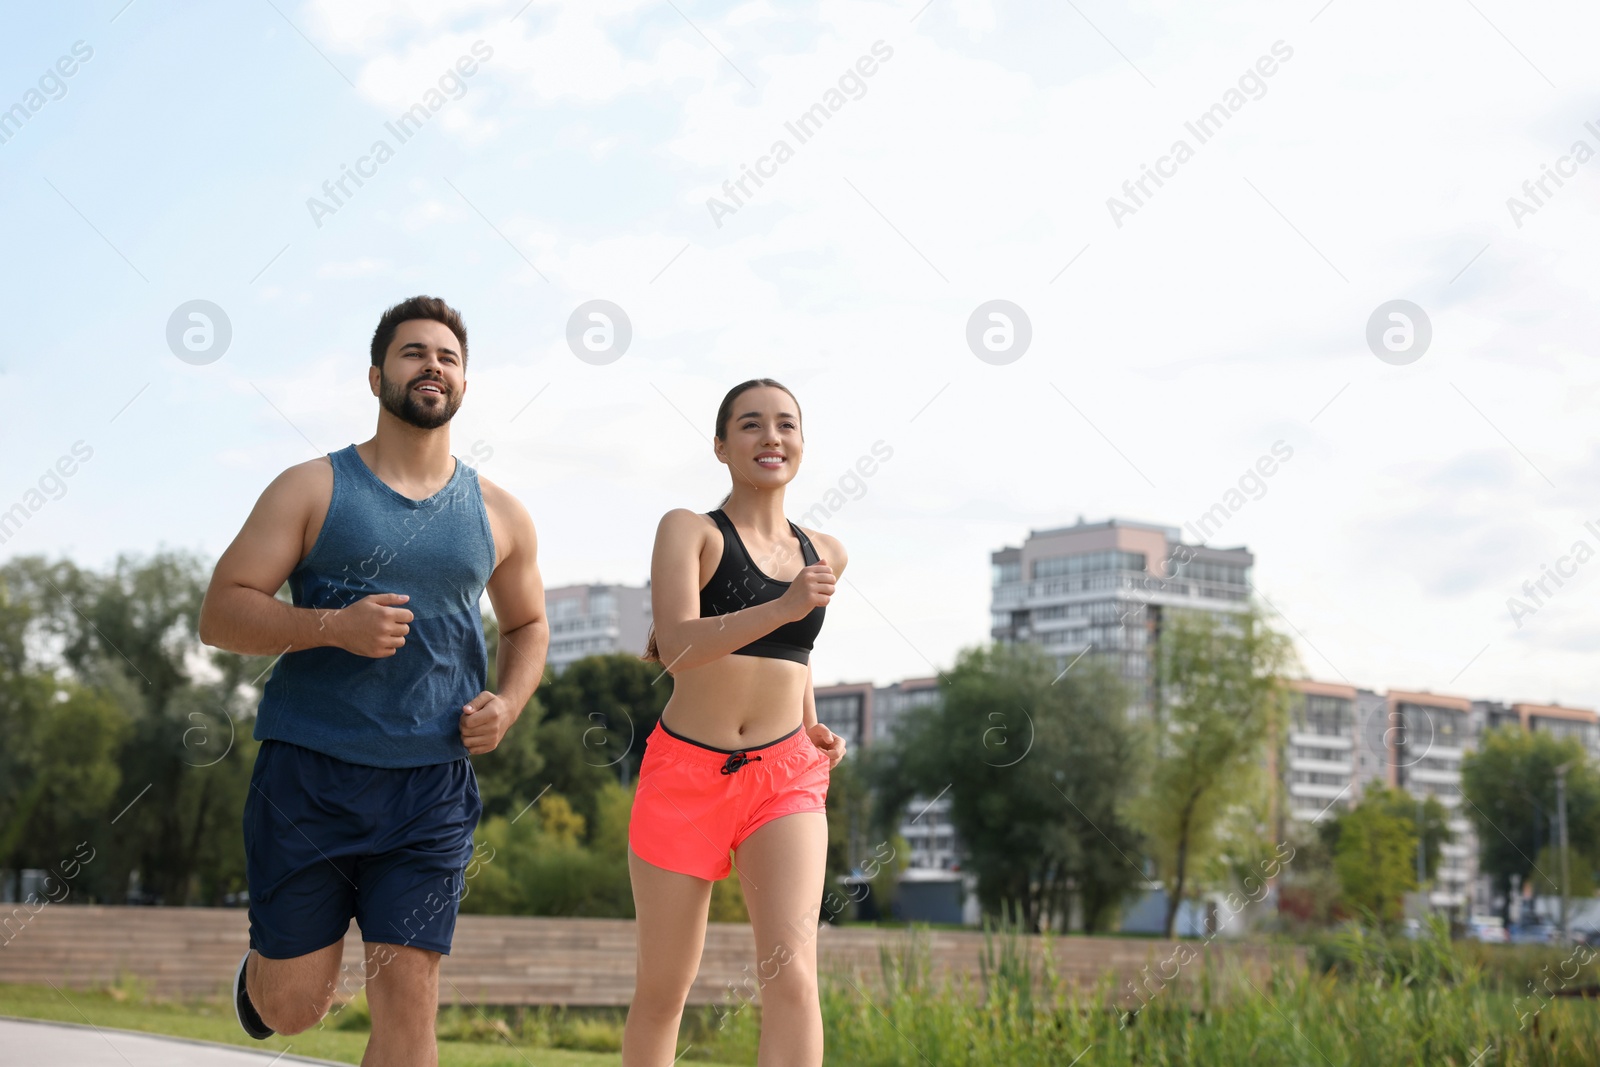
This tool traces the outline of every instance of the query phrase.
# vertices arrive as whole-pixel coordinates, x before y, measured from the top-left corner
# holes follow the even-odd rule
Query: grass
[[[1309,968],[1281,967],[1268,974],[1220,973],[1194,966],[1118,1009],[1109,977],[1093,990],[1071,989],[1056,971],[1050,947],[1023,940],[1014,927],[987,931],[978,981],[932,982],[925,933],[880,954],[878,976],[824,974],[821,991],[827,1062],[855,1067],[1161,1067],[1277,1067],[1424,1064],[1446,1067],[1543,1067],[1557,1064],[1600,1063],[1600,1006],[1569,994],[1600,991],[1600,961],[1526,953],[1519,947],[1452,944],[1440,923],[1416,941],[1386,939],[1357,928],[1329,937]],[[484,1009],[445,1007],[439,1014],[440,1062],[445,1067],[589,1067],[618,1064],[621,1009]],[[227,1003],[219,997],[178,1003],[152,1000],[129,982],[106,990],[59,992],[49,987],[0,986],[0,1013],[150,1031],[260,1048],[240,1033]],[[719,1030],[705,1011],[687,1014],[679,1047],[689,1046],[682,1062],[754,1063],[760,1011],[753,1006],[728,1016]],[[358,1063],[370,1021],[359,995],[317,1030],[265,1044],[335,1061]],[[1549,992],[1569,995],[1537,996],[1525,977],[1535,969]]]
[[[154,1033],[355,1064],[359,1063],[367,1041],[370,1020],[361,995],[324,1019],[323,1026],[295,1035],[256,1042],[243,1033],[233,1015],[231,1004],[221,996],[180,1000],[152,999],[137,982],[125,981],[109,988],[91,990],[59,989],[48,986],[0,984],[0,1015],[5,1015]],[[441,1008],[437,1025],[441,1067],[615,1067],[620,1061],[622,1010],[503,1009],[448,1006]],[[715,1061],[725,1064],[754,1063],[753,1020],[712,1037],[704,1016],[686,1014],[681,1045],[694,1044],[682,1061],[700,1060],[700,1055],[749,1052],[749,1056]]]
[[[1050,953],[1019,951],[1005,932],[998,953],[985,952],[984,978],[977,984],[932,983],[916,952],[882,955],[882,985],[825,981],[822,1000],[828,1048],[849,1050],[850,1067],[1041,1067],[1080,1062],[1086,1067],[1176,1066],[1195,1067],[1276,1067],[1423,1064],[1447,1067],[1521,1067],[1600,1062],[1600,1012],[1592,1002],[1562,997],[1533,1001],[1485,973],[1477,952],[1452,945],[1441,923],[1419,942],[1388,941],[1357,930],[1339,945],[1340,967],[1326,972],[1279,968],[1266,977],[1185,974],[1181,984],[1155,989],[1133,1013],[1111,1009],[1109,980],[1093,991],[1072,991],[1054,972]]]

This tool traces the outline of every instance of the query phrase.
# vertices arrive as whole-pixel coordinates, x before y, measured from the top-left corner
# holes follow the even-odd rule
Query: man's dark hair
[[[452,331],[460,344],[463,372],[467,364],[467,332],[459,313],[438,297],[414,296],[387,309],[381,317],[371,342],[371,361],[373,366],[381,368],[388,348],[399,325],[404,321],[429,319],[442,323]]]

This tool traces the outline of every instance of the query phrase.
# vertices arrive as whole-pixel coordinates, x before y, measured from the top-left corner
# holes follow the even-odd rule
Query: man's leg
[[[438,1000],[438,982],[441,953],[402,945],[371,942],[366,944],[368,981],[366,988],[372,1023],[371,1035],[361,1063],[365,1067],[437,1067],[438,1057],[435,1028]]]
[[[438,1061],[434,1035],[440,958],[451,949],[456,919],[473,853],[473,836],[482,808],[474,773],[466,756],[450,763],[393,770],[375,796],[385,813],[385,827],[371,851],[358,864],[356,914],[367,949],[368,1001],[372,1017],[372,1034],[363,1064],[435,1065]]]
[[[315,1026],[328,1010],[334,993],[342,956],[343,938],[326,947],[301,956],[284,959],[270,959],[252,951],[247,963],[246,980],[250,1000],[263,1021],[280,1034],[296,1034]]]
[[[249,893],[250,952],[246,960],[245,985],[250,1005],[263,1023],[282,1034],[299,1033],[315,1025],[328,1009],[337,989],[343,944],[355,906],[354,862],[345,854],[364,829],[348,809],[345,763],[294,745],[269,740],[261,743],[242,817]]]

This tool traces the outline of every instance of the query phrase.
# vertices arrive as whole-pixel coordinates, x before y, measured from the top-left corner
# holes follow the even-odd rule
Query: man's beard
[[[446,392],[438,403],[420,400],[412,387],[424,381],[433,381],[443,390],[450,389],[442,380],[420,376],[407,386],[388,380],[380,368],[380,401],[384,409],[397,418],[420,429],[429,430],[437,428],[449,422],[460,406],[461,398],[458,393]]]

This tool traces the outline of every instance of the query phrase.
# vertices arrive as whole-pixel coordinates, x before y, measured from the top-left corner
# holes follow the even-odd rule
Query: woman
[[[743,383],[727,393],[718,411],[714,453],[729,469],[733,488],[721,507],[708,515],[674,508],[659,523],[652,560],[653,625],[644,659],[661,663],[674,677],[674,691],[646,745],[629,827],[629,861],[637,919],[636,988],[624,1031],[623,1067],[666,1067],[673,1062],[681,1014],[701,956],[713,883],[736,867],[755,936],[762,1019],[759,1064],[821,1065],[822,1028],[817,986],[815,937],[821,904],[827,834],[824,804],[830,770],[844,757],[845,741],[817,722],[808,655],[847,555],[837,538],[800,528],[784,519],[784,490],[797,473],[803,449],[799,404],[784,386],[764,377]]]

